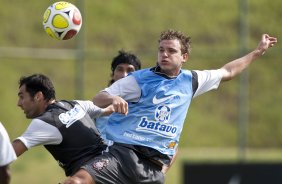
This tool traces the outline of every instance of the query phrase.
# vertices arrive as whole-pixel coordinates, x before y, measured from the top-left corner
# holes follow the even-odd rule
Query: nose
[[[122,72],[121,76],[122,74],[122,78],[126,77],[128,74],[128,73],[129,72],[126,71]]]
[[[165,57],[168,57],[168,52],[164,51],[163,53],[162,51],[162,55]]]
[[[21,104],[20,99],[19,101],[18,99],[17,106],[21,107]]]

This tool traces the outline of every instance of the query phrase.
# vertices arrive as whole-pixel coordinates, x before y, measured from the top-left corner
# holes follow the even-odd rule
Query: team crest
[[[171,111],[170,107],[163,105],[159,106],[158,106],[155,112],[155,119],[159,122],[163,123],[167,123],[169,121],[170,117]]]
[[[100,160],[95,160],[92,166],[93,166],[94,170],[98,170],[96,171],[102,170],[102,169],[107,167],[109,164],[109,160],[107,159],[98,159]]]

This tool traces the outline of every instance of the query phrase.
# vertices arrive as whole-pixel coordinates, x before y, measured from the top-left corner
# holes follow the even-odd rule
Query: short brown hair
[[[158,41],[159,43],[163,40],[171,40],[175,39],[179,40],[179,41],[181,45],[181,50],[182,54],[186,53],[190,54],[191,50],[191,45],[190,47],[191,41],[191,37],[187,36],[186,36],[181,32],[170,29],[162,32]]]

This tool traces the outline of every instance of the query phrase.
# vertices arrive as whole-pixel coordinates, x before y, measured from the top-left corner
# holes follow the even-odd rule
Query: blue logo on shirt
[[[150,121],[146,118],[148,117],[142,117],[137,129],[139,131],[154,133],[164,137],[171,138],[176,137],[177,127],[169,124],[161,123],[163,122],[154,121]]]

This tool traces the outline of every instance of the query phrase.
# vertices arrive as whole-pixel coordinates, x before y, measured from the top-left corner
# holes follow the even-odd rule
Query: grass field
[[[53,158],[42,148],[35,148],[26,153],[15,162],[11,166],[13,176],[11,184],[29,183],[30,184],[57,184],[65,178],[64,174],[62,170],[57,164]],[[238,162],[237,148],[216,149],[218,148],[193,148],[189,149],[185,148],[180,148],[178,157],[176,161],[172,167],[169,171],[166,178],[166,184],[182,184],[182,167],[185,162],[228,162]],[[246,151],[246,162],[282,162],[282,150],[274,149],[260,149],[258,150],[252,149]]]

